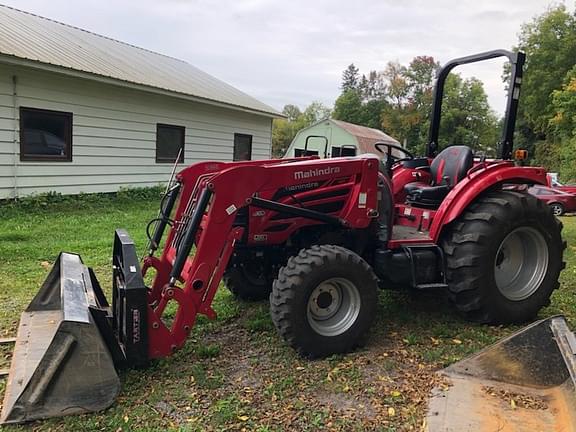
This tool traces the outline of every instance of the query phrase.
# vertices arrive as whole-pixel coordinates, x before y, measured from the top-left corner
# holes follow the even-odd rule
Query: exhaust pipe
[[[569,329],[563,316],[556,316],[536,322],[487,348],[439,372],[445,379],[444,385],[435,388],[429,401],[427,423],[429,432],[497,431],[501,432],[576,431],[576,337]]]

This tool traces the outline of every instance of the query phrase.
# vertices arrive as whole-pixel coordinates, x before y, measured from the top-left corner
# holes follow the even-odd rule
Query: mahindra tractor
[[[149,247],[141,262],[129,234],[120,229],[115,232],[112,259],[112,298],[110,304],[93,271],[75,253],[61,253],[37,295],[22,315],[3,407],[2,422],[11,423],[102,409],[112,404],[120,389],[118,368],[141,367],[183,348],[199,314],[216,319],[212,303],[221,282],[241,299],[269,299],[271,318],[281,337],[304,357],[321,357],[348,352],[363,343],[377,313],[379,289],[419,290],[446,289],[453,303],[466,319],[479,323],[502,324],[530,321],[549,303],[563,266],[562,226],[544,203],[526,192],[529,186],[548,182],[544,168],[523,166],[512,160],[514,128],[525,54],[498,50],[452,60],[439,70],[435,86],[427,155],[418,158],[403,147],[382,143],[375,146],[383,154],[322,159],[304,154],[299,158],[235,162],[200,162],[180,170],[162,198],[158,217],[149,224]],[[445,78],[455,66],[505,56],[511,63],[506,112],[498,160],[475,156],[471,148],[457,143],[440,150],[438,141]]]

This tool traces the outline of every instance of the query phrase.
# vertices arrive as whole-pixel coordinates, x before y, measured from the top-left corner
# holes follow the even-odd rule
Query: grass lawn
[[[186,346],[171,358],[156,362],[148,370],[122,372],[123,390],[116,404],[105,412],[32,423],[33,430],[107,431],[154,430],[212,431],[355,430],[405,431],[421,429],[429,390],[434,384],[434,371],[510,333],[514,328],[476,326],[463,321],[452,309],[444,295],[432,292],[415,295],[405,293],[383,292],[380,297],[378,319],[368,345],[358,352],[318,361],[307,361],[300,358],[277,336],[269,317],[266,303],[247,304],[235,301],[225,288],[219,291],[214,305],[220,317],[215,321],[199,320]],[[50,204],[45,209],[0,208],[0,337],[15,335],[20,313],[32,299],[60,250],[79,252],[85,263],[93,267],[102,285],[110,287],[110,259],[113,230],[119,226],[129,230],[141,253],[146,243],[144,229],[147,221],[156,215],[158,201],[121,198],[77,203]],[[551,306],[541,312],[542,317],[560,313],[567,315],[572,326],[576,324],[574,248],[570,246],[576,236],[576,218],[564,217],[564,236],[569,245],[564,256],[568,264],[562,275],[562,287],[554,294]],[[0,354],[0,368],[8,366],[11,353],[5,348]],[[0,388],[1,396],[6,382],[2,378]]]

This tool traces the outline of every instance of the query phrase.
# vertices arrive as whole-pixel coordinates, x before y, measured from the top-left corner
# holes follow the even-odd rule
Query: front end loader
[[[536,322],[489,347],[440,371],[444,383],[434,389],[428,406],[427,425],[429,432],[491,431],[508,432],[564,432],[576,430],[576,337],[569,329],[563,316],[556,316]]]
[[[62,253],[36,297],[22,316],[0,422],[17,423],[48,417],[100,410],[111,404],[120,390],[117,369],[143,367],[153,360],[169,356],[184,346],[199,314],[216,319],[212,303],[222,280],[237,297],[255,299],[269,298],[271,318],[280,336],[303,357],[323,357],[352,350],[364,342],[377,313],[378,289],[446,290],[455,306],[467,320],[480,323],[503,324],[531,321],[548,302],[563,268],[562,226],[545,204],[526,192],[528,186],[548,182],[544,168],[519,166],[511,158],[524,54],[498,50],[454,60],[441,69],[436,85],[427,156],[416,157],[403,148],[384,143],[374,145],[383,154],[323,159],[310,155],[289,159],[235,162],[201,162],[182,169],[161,200],[159,216],[149,224],[149,247],[142,261],[137,258],[135,245],[124,230],[116,230],[113,247],[111,305],[92,270],[76,254]],[[499,57],[506,56],[512,65],[508,101],[498,159],[489,159],[460,144],[440,150],[438,138],[443,88],[448,72],[457,65]],[[565,327],[542,331],[541,325],[536,335],[519,344],[517,338],[499,355],[479,356],[483,372],[472,372],[467,376],[484,378],[492,363],[500,361],[503,370],[488,376],[494,388],[523,374],[507,374],[507,365],[537,376],[531,382],[553,389],[568,388],[575,369],[570,357],[555,355],[553,363],[566,369],[553,375],[538,358],[554,348],[563,353],[574,337]],[[467,386],[437,410],[440,418],[473,387]],[[454,369],[460,379],[468,369],[465,365]]]
[[[11,368],[6,388],[1,419],[3,423],[18,423],[37,419],[102,410],[113,403],[120,391],[120,381],[116,371],[116,367],[139,367],[148,364],[147,309],[146,288],[143,281],[133,243],[124,231],[118,229],[115,234],[113,260],[113,309],[109,304],[92,270],[84,265],[79,255],[61,252],[41,288],[21,317]]]

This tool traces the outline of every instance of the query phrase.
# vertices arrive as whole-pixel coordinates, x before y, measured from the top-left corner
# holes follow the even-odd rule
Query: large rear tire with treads
[[[556,219],[547,205],[532,195],[515,191],[496,191],[481,197],[469,207],[453,225],[445,237],[442,246],[446,256],[448,288],[451,300],[467,319],[475,322],[499,324],[524,322],[533,319],[541,309],[549,304],[552,292],[559,287],[559,275],[565,264],[562,259],[566,245],[561,236],[562,224]]]

